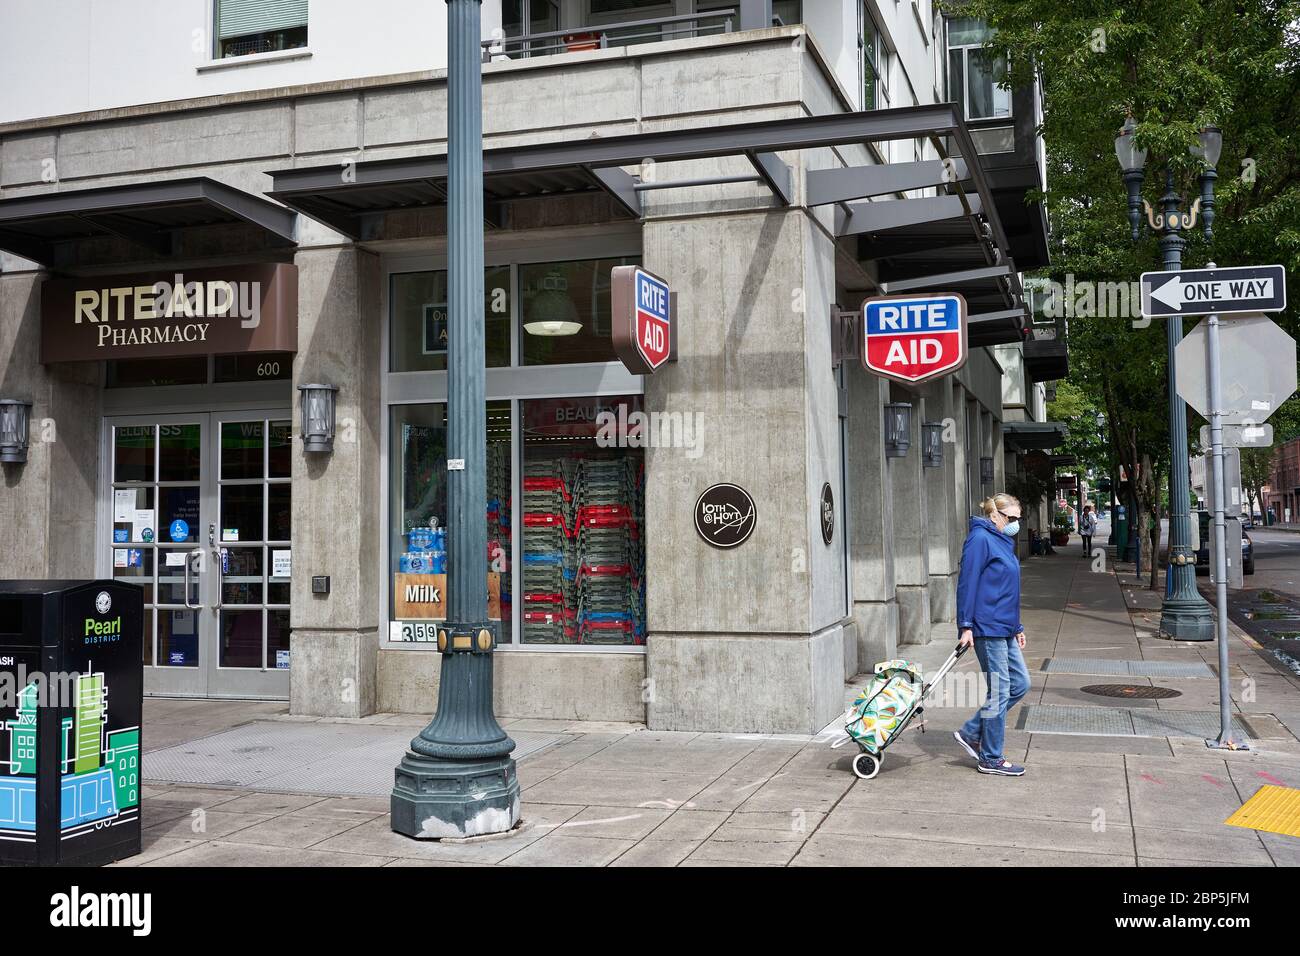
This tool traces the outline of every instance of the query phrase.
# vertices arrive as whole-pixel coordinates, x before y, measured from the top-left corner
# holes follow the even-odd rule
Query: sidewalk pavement
[[[1225,825],[1223,821],[1265,783],[1300,788],[1300,680],[1274,666],[1234,627],[1229,657],[1234,712],[1252,732],[1250,752],[1210,751],[1200,736],[1069,735],[1022,729],[1050,719],[1113,719],[1122,708],[1150,725],[1217,708],[1217,679],[1097,675],[1123,661],[1217,665],[1216,644],[1175,644],[1156,637],[1160,597],[1081,557],[1077,545],[1024,564],[1023,597],[1032,691],[1009,719],[1006,756],[1029,767],[1022,779],[980,775],[950,735],[975,707],[973,655],[962,659],[940,701],[927,709],[928,733],[910,730],[891,747],[875,780],[860,781],[850,772],[853,744],[834,749],[842,719],[817,736],[658,732],[639,726],[532,720],[502,721],[513,735],[531,742],[519,764],[524,824],[512,834],[460,843],[417,841],[390,832],[382,781],[369,796],[274,792],[291,786],[200,786],[159,778],[156,773],[234,734],[256,732],[262,744],[241,751],[292,752],[294,730],[388,733],[394,741],[342,750],[332,758],[346,775],[353,755],[368,754],[368,769],[396,765],[405,739],[428,720],[424,716],[378,715],[358,721],[292,719],[281,704],[153,700],[146,702],[143,854],[121,864],[150,866],[585,865],[603,866],[862,865],[888,860],[892,865],[1300,865],[1300,839]],[[1110,699],[1085,693],[1084,686],[1117,682],[1180,691],[1173,699]],[[932,672],[956,643],[951,625],[935,628],[932,643],[900,650]],[[1094,674],[1044,672],[1045,661],[1066,658]],[[846,704],[866,678],[845,688]]]

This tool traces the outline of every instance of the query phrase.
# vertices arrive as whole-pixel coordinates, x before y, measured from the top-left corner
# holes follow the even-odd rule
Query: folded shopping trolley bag
[[[878,663],[874,669],[876,675],[854,700],[845,730],[868,753],[878,754],[887,746],[894,733],[900,730],[923,696],[924,686],[920,669],[907,660],[895,659]]]

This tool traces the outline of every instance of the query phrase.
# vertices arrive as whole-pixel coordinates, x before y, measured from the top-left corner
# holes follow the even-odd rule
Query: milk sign
[[[616,353],[630,371],[636,374],[652,374],[667,362],[675,359],[674,298],[666,281],[637,266],[619,266],[612,270],[613,341]]]
[[[964,365],[967,357],[966,332],[967,306],[962,295],[951,293],[925,296],[886,296],[867,299],[863,304],[862,362],[865,369],[875,374],[909,384],[920,383],[952,372]]]

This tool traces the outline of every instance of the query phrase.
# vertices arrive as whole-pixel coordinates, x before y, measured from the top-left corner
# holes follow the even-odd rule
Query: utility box
[[[143,593],[138,586],[111,581],[57,580],[0,581],[0,865],[103,865],[141,852],[141,737],[143,682],[142,653]]]

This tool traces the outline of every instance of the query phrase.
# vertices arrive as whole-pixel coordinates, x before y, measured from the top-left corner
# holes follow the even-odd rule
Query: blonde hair
[[[995,511],[1001,511],[1009,505],[1013,504],[1019,506],[1021,503],[1017,498],[1005,492],[1000,492],[981,502],[980,507],[985,517],[991,517]]]

